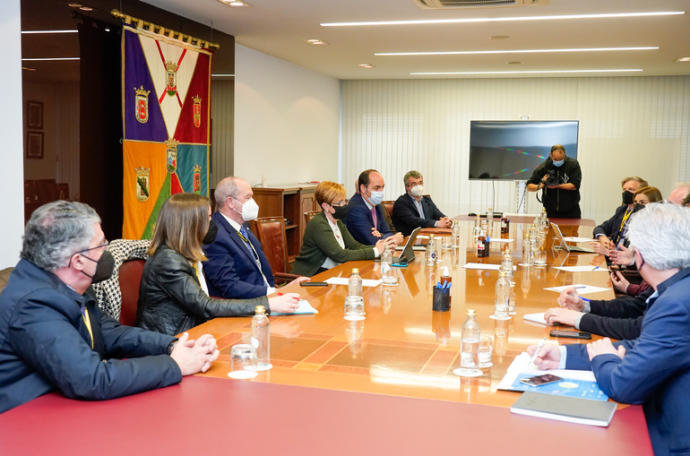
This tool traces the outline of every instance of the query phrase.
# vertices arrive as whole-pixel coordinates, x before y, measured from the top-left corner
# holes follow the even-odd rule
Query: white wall
[[[254,184],[261,182],[263,178],[267,184],[293,183],[314,180],[336,180],[337,169],[340,91],[339,81],[242,46],[236,44],[235,67],[235,120],[234,173]]]
[[[0,5],[0,43],[2,43],[2,52],[3,70],[0,74],[0,104],[3,108],[0,112],[0,136],[3,140],[3,145],[0,149],[0,195],[2,195],[2,211],[3,221],[0,225],[0,268],[14,266],[19,258],[24,222],[23,187],[22,89],[21,71],[20,0],[4,0]]]
[[[601,221],[611,215],[620,201],[620,179],[628,175],[642,175],[666,197],[677,181],[690,181],[690,76],[666,77],[564,78],[344,81],[342,87],[343,108],[342,131],[342,160],[340,164],[345,182],[354,182],[359,172],[367,168],[378,168],[386,179],[385,199],[394,199],[404,191],[402,176],[407,170],[416,169],[424,174],[426,187],[441,210],[451,215],[486,209],[492,201],[492,183],[468,181],[469,124],[471,120],[519,120],[523,115],[535,120],[580,120],[578,157],[583,173],[581,205],[584,217]],[[511,212],[515,204],[513,182],[496,182],[496,209]],[[532,192],[529,196],[528,211],[541,210]]]

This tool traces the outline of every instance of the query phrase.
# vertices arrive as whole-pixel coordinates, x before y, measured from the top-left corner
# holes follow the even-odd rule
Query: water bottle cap
[[[359,269],[357,268],[353,268],[352,270],[352,274],[359,274]]]
[[[476,311],[473,309],[468,309],[467,311],[467,315],[470,316],[474,316],[476,315]]]
[[[260,305],[255,307],[255,314],[265,314],[265,307],[262,305]]]

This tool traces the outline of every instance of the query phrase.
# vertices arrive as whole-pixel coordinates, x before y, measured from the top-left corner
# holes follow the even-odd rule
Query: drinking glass
[[[493,338],[490,336],[482,336],[480,339],[479,352],[478,356],[480,368],[487,368],[493,366],[492,360],[493,344]]]
[[[546,266],[546,262],[547,254],[545,250],[541,249],[537,249],[534,253],[534,263],[536,267],[544,267]]]
[[[237,344],[232,346],[231,351],[231,369],[228,375],[230,378],[239,379],[247,379],[255,377],[257,374],[257,357],[255,349],[251,344]]]
[[[344,318],[350,321],[365,320],[364,302],[363,297],[359,296],[348,296],[345,298],[344,313]]]

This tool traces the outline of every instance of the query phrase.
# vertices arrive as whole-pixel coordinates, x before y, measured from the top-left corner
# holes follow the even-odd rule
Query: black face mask
[[[108,279],[112,276],[114,268],[114,259],[111,253],[106,250],[97,262],[96,270],[92,276],[81,270],[82,273],[91,278],[92,284],[101,282]],[[91,261],[97,261],[87,256],[82,254],[83,257]]]
[[[623,191],[622,196],[622,200],[623,204],[628,205],[633,203],[634,201],[634,193],[627,191]]]
[[[210,220],[209,227],[207,232],[205,236],[202,241],[203,244],[210,244],[214,242],[216,238],[218,232],[218,228],[214,220]]]
[[[348,210],[348,206],[346,205],[344,206],[333,206],[333,207],[335,211],[333,215],[335,219],[343,220],[347,216]]]

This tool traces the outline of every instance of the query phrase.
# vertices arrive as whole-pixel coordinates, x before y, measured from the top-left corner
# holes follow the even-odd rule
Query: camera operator
[[[581,181],[581,169],[577,160],[566,156],[565,147],[559,144],[552,146],[550,156],[535,169],[531,177],[527,182],[527,191],[542,191],[541,201],[545,208],[548,217],[563,218],[581,218],[579,203],[580,198],[579,189]]]

